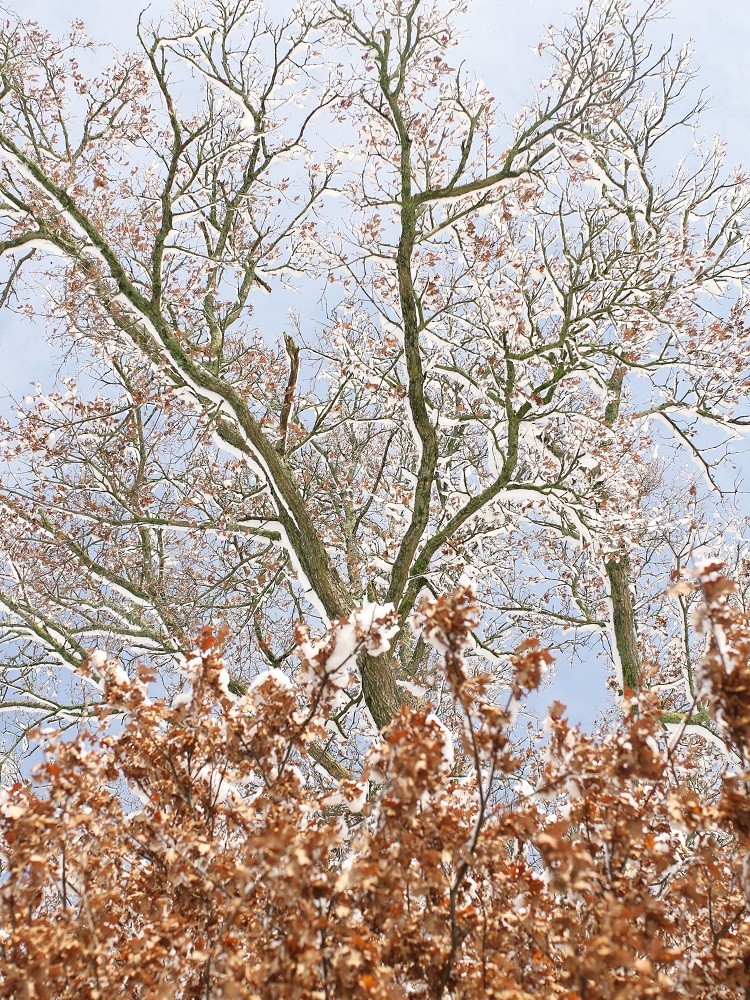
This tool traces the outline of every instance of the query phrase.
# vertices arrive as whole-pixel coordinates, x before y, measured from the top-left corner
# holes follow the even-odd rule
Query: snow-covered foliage
[[[699,753],[685,736],[666,743],[656,696],[641,694],[611,732],[594,739],[568,726],[560,704],[551,706],[543,750],[522,750],[509,739],[508,718],[485,702],[486,681],[454,666],[443,674],[464,729],[455,763],[451,733],[429,708],[403,706],[359,772],[320,788],[305,778],[316,752],[300,719],[299,696],[285,676],[270,670],[240,699],[225,692],[218,650],[227,637],[205,631],[190,665],[194,695],[189,705],[144,697],[145,673],[111,689],[109,709],[126,710],[115,732],[106,723],[50,743],[32,784],[17,783],[0,797],[0,848],[4,865],[0,892],[0,995],[58,997],[271,997],[392,998],[409,995],[447,998],[658,997],[664,1000],[729,1000],[748,990],[749,850],[747,835],[747,690],[712,687],[711,712],[728,723],[739,765],[726,767],[713,788],[703,791],[693,778]],[[747,623],[727,601],[728,581],[712,566],[701,575],[703,628],[724,630],[732,668],[721,677],[747,676]],[[422,613],[440,626],[446,651],[467,649],[471,593],[459,589]],[[540,678],[538,653],[528,648],[517,653],[513,684],[522,695]],[[298,653],[303,662],[320,656],[321,645],[305,641]],[[337,625],[327,639],[335,651],[347,626]],[[703,669],[711,672],[716,654],[710,647]],[[334,672],[319,683],[336,691]]]
[[[700,140],[700,105],[686,48],[657,49],[650,32],[664,5],[653,1],[641,15],[619,0],[586,4],[539,46],[547,80],[515,118],[460,63],[460,3],[426,0],[404,7],[379,0],[360,9],[334,3],[269,5],[211,1],[177,9],[169,25],[141,28],[139,53],[120,54],[91,79],[79,67],[98,58],[78,23],[62,42],[9,14],[1,29],[6,93],[0,109],[0,245],[9,281],[1,302],[44,317],[67,362],[67,377],[55,386],[36,384],[0,426],[3,503],[0,617],[5,683],[22,728],[41,718],[84,716],[99,693],[94,671],[82,689],[78,667],[98,647],[126,666],[148,659],[177,698],[190,697],[182,660],[206,622],[227,624],[227,685],[238,691],[269,668],[293,678],[297,621],[317,636],[332,622],[343,623],[328,662],[338,681],[337,750],[354,760],[412,690],[435,690],[438,632],[413,637],[407,621],[421,600],[471,578],[483,614],[466,653],[474,671],[492,663],[497,693],[510,676],[510,654],[531,631],[564,660],[599,661],[618,692],[659,683],[668,712],[685,712],[695,693],[689,595],[665,595],[664,580],[681,574],[693,553],[727,560],[726,539],[743,537],[745,523],[720,493],[728,481],[717,459],[741,448],[750,373],[745,291],[750,267],[749,186],[744,174],[724,167],[722,147]],[[359,609],[391,605],[399,619],[387,650],[354,657]],[[437,717],[451,711],[445,693]]]
[[[3,775],[24,751],[48,755],[39,781],[3,793],[0,972],[6,996],[527,997],[733,996],[748,990],[746,781],[750,560],[732,467],[750,423],[750,181],[725,165],[722,144],[703,140],[688,48],[658,46],[652,23],[666,11],[663,1],[592,0],[551,31],[539,50],[546,78],[524,109],[503,108],[463,62],[458,34],[463,1],[208,0],[177,6],[169,24],[140,23],[137,53],[112,52],[108,67],[76,21],[62,40],[6,11],[0,20],[0,306],[43,321],[65,368],[55,385],[35,383],[0,421],[0,761]],[[577,733],[554,703],[538,733],[526,699],[547,677],[554,656],[610,678],[609,713],[593,736]]]

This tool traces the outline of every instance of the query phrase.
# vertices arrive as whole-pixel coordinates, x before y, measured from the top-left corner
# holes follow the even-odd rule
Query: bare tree
[[[270,12],[251,0],[213,0],[158,27],[139,26],[140,50],[87,77],[77,61],[89,47],[78,25],[60,42],[10,14],[2,29],[0,181],[6,308],[43,311],[77,378],[18,404],[18,423],[4,425],[2,632],[8,699],[18,711],[75,718],[87,703],[86,691],[61,698],[60,669],[74,678],[91,647],[146,657],[168,670],[205,620],[225,620],[233,639],[226,658],[238,677],[287,662],[297,619],[320,626],[370,604],[394,604],[402,629],[387,654],[359,653],[359,680],[334,722],[339,753],[356,761],[353,725],[387,726],[411,687],[431,683],[429,645],[407,625],[421,594],[445,592],[465,574],[474,580],[483,615],[472,655],[494,664],[497,681],[520,636],[536,629],[550,646],[608,650],[619,689],[645,684],[637,628],[654,638],[678,626],[682,609],[638,598],[644,574],[683,568],[686,547],[712,537],[690,511],[700,500],[692,479],[677,488],[669,463],[654,457],[654,426],[665,425],[688,467],[715,484],[711,434],[741,434],[750,363],[745,325],[750,189],[744,174],[724,171],[722,148],[696,139],[702,100],[693,98],[688,49],[655,49],[648,32],[665,4],[587,3],[540,46],[548,77],[528,106],[507,121],[483,86],[450,64],[461,3],[385,0],[362,7],[325,0]],[[667,533],[661,511],[684,499]]]

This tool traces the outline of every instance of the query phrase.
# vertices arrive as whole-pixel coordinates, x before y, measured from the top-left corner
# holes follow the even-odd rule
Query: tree
[[[514,657],[509,700],[502,706],[491,696],[493,678],[470,673],[464,655],[477,624],[477,606],[468,588],[422,602],[415,622],[442,656],[441,672],[453,702],[453,735],[429,709],[404,706],[369,755],[361,775],[332,789],[312,789],[299,768],[308,741],[321,737],[345,690],[358,648],[377,655],[399,629],[395,611],[332,628],[322,641],[301,641],[298,684],[273,667],[255,680],[241,700],[230,696],[219,652],[227,638],[205,629],[197,653],[183,665],[188,685],[178,701],[148,698],[149,672],[133,677],[103,655],[92,658],[108,709],[126,720],[118,732],[107,725],[71,740],[54,737],[33,788],[19,781],[0,800],[0,835],[6,872],[0,890],[0,997],[395,998],[407,995],[465,998],[733,998],[750,995],[750,850],[747,808],[750,719],[750,625],[727,598],[732,586],[715,563],[701,569],[701,628],[708,645],[698,676],[713,720],[736,757],[706,795],[695,780],[706,754],[681,732],[665,746],[658,697],[642,691],[614,730],[597,739],[569,727],[558,702],[549,709],[545,753],[523,749],[510,737],[514,703],[539,683],[550,656],[532,641]],[[456,768],[453,744],[468,766]]]
[[[747,178],[723,171],[721,147],[694,142],[702,100],[692,100],[687,49],[655,51],[648,34],[665,5],[655,0],[634,13],[619,1],[586,4],[541,46],[549,79],[509,124],[481,85],[449,64],[460,3],[379,1],[363,11],[332,0],[265,12],[254,0],[216,0],[177,14],[167,28],[139,26],[140,50],[87,77],[80,64],[95,57],[79,23],[60,42],[9,14],[3,27],[0,153],[5,307],[42,312],[67,352],[74,377],[19,404],[18,424],[5,424],[3,630],[7,702],[26,717],[76,722],[99,696],[90,684],[79,691],[82,664],[95,646],[125,660],[147,657],[173,683],[175,663],[203,623],[226,622],[232,639],[224,655],[239,686],[265,665],[288,665],[297,619],[320,629],[370,603],[394,605],[401,630],[386,655],[359,654],[359,675],[323,758],[334,770],[359,766],[362,733],[372,739],[392,721],[409,686],[433,683],[430,645],[406,625],[421,595],[447,593],[465,573],[474,581],[484,624],[474,637],[477,669],[491,661],[499,686],[507,680],[508,656],[531,630],[551,648],[596,651],[605,639],[619,690],[643,686],[642,649],[648,651],[647,675],[683,624],[673,610],[649,599],[644,575],[683,569],[685,552],[710,537],[696,476],[713,472],[707,431],[741,432],[749,371],[743,288],[748,268]],[[653,454],[655,420],[665,424],[698,471],[679,483]],[[672,175],[659,166],[660,150],[688,140]],[[694,710],[693,681],[667,708]],[[689,660],[669,647],[673,669],[690,675]],[[656,512],[668,503],[677,515],[666,531]]]
[[[724,475],[715,458],[744,433],[750,360],[745,320],[750,187],[743,173],[724,170],[721,147],[695,140],[703,101],[693,98],[687,49],[658,50],[650,40],[665,4],[588,3],[540,46],[548,80],[510,122],[483,86],[450,65],[461,4],[434,0],[379,0],[364,7],[323,0],[265,11],[255,0],[214,0],[137,31],[140,50],[88,71],[99,55],[76,22],[62,41],[8,13],[0,31],[0,246],[6,266],[2,307],[42,317],[66,356],[59,383],[25,398],[2,426],[3,567],[0,591],[4,702],[21,740],[35,724],[42,769],[1,794],[0,989],[8,996],[266,996],[729,997],[750,994],[747,792],[747,553],[716,513]],[[541,733],[517,726],[516,711],[552,659],[601,655],[622,698],[605,730],[586,737],[553,704]],[[697,549],[721,549],[738,589],[716,560],[703,565],[697,588],[685,570]]]

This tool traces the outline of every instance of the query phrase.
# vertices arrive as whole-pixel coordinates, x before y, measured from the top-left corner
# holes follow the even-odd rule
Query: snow
[[[225,803],[231,794],[236,793],[236,788],[227,779],[225,774],[207,763],[200,768],[196,774],[196,779],[206,783],[209,787],[212,801],[214,805],[219,805]]]
[[[173,698],[171,707],[174,709],[186,708],[190,706],[193,701],[194,693],[191,686],[189,686],[183,691],[179,693]]]
[[[706,727],[701,725],[688,723],[687,718],[680,723],[665,723],[665,729],[671,734],[668,745],[669,752],[674,750],[684,736],[697,736],[718,749],[726,758],[738,761],[737,757],[732,752],[724,741]]]
[[[726,672],[728,674],[732,673],[736,665],[736,659],[731,655],[733,651],[729,643],[724,630],[719,624],[715,623],[712,626],[712,634]]]
[[[445,725],[434,713],[430,713],[425,720],[427,724],[438,730],[443,739],[442,758],[442,765],[445,772],[448,773],[453,769],[455,763],[455,759],[452,735],[449,730]]]
[[[96,649],[88,656],[88,662],[91,667],[97,670],[101,670],[106,664],[108,660],[107,654],[104,650]]]
[[[249,684],[247,691],[247,696],[252,698],[254,704],[259,705],[263,703],[265,699],[260,689],[270,680],[275,687],[282,690],[291,690],[292,686],[291,681],[282,671],[275,667],[271,667],[260,674]]]
[[[324,606],[304,571],[297,555],[289,540],[288,535],[284,527],[279,522],[275,527],[281,536],[284,549],[287,554],[296,579],[302,588],[306,598],[316,610],[325,625],[331,624]]]
[[[195,30],[187,34],[160,39],[156,48],[166,47],[172,47],[178,43],[185,44],[189,42],[211,37],[214,29],[207,25],[202,25]]]
[[[344,689],[356,682],[356,655],[364,648],[374,657],[390,649],[390,640],[399,629],[398,618],[392,604],[381,605],[366,601],[361,608],[353,610],[348,618],[335,623],[331,629],[320,638],[304,640],[298,647],[302,662],[300,682],[303,689],[311,698],[316,696],[324,681],[328,687],[328,700],[331,712],[345,703]]]
[[[624,671],[616,640],[614,621],[615,620],[614,604],[610,593],[605,599],[608,611],[608,634],[610,650],[615,676],[617,687],[620,692],[624,691]]]
[[[120,687],[128,686],[130,684],[130,680],[129,676],[123,668],[119,664],[115,664],[110,673],[110,681]]]
[[[324,806],[328,808],[343,806],[351,813],[361,813],[367,803],[368,791],[368,782],[354,783],[348,782],[346,786],[342,786],[325,795],[321,801]]]
[[[50,240],[40,238],[36,238],[24,242],[21,246],[13,248],[14,252],[19,253],[25,252],[29,250],[37,249],[50,255],[65,258],[66,254],[62,251]]]
[[[423,698],[427,692],[427,688],[425,687],[406,680],[397,680],[395,684],[416,698]]]

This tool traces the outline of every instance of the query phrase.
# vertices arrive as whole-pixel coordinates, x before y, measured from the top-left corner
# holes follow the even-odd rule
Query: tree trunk
[[[615,644],[622,670],[623,687],[638,690],[640,678],[640,661],[635,630],[634,610],[629,580],[630,560],[625,554],[609,558],[604,564],[609,582],[612,610],[612,620]]]
[[[635,625],[634,610],[629,580],[630,560],[627,554],[620,552],[610,557],[604,564],[609,583],[612,612],[612,623],[616,650],[622,669],[622,680],[624,687],[638,690],[640,679],[640,662]],[[613,425],[618,417],[626,368],[617,367],[607,384],[609,396],[604,415],[605,423],[609,428]]]
[[[362,679],[362,690],[365,702],[377,726],[381,730],[390,723],[402,704],[401,692],[396,683],[397,662],[389,653],[374,657],[362,651],[357,659]]]

